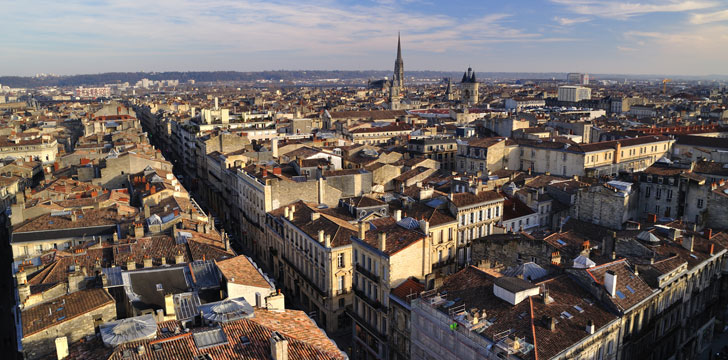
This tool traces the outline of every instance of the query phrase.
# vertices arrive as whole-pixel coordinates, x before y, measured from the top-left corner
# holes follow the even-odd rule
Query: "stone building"
[[[116,306],[114,300],[106,290],[97,288],[73,292],[50,301],[25,308],[21,311],[17,327],[21,333],[20,343],[21,351],[26,359],[40,359],[55,353],[59,342],[67,347],[69,343],[76,342],[90,335],[95,335],[99,325],[116,319]]]
[[[610,181],[610,182],[580,189],[577,193],[575,204],[571,209],[571,216],[578,220],[589,222],[602,226],[617,230],[623,229],[626,222],[636,218],[635,210],[639,203],[640,193],[634,189],[632,183],[617,181]]]
[[[490,171],[500,170],[504,168],[506,138],[494,137],[492,138],[478,138],[459,140],[457,146],[457,154],[456,158],[457,166],[457,171],[462,172],[474,173],[479,171],[484,174]]]
[[[467,72],[464,73],[460,84],[461,90],[461,102],[465,104],[472,105],[479,103],[479,83],[476,78],[475,74],[472,70],[472,68],[468,68]]]
[[[388,311],[391,291],[411,277],[422,279],[433,270],[431,260],[427,258],[430,253],[429,224],[427,220],[417,220],[407,217],[397,221],[391,217],[360,223],[357,235],[352,237],[353,257],[355,263],[353,289],[355,295],[352,310],[348,311],[353,321],[352,333],[354,341],[353,359],[387,359],[389,353],[388,346],[388,338],[390,331]]]

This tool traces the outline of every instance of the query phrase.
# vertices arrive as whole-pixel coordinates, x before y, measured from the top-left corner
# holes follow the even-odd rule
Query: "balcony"
[[[380,301],[371,299],[362,291],[355,288],[354,291],[355,295],[368,304],[374,309],[378,311],[383,313],[387,313],[388,312],[388,308],[383,305]]]
[[[356,271],[357,271],[371,280],[376,283],[379,283],[380,278],[379,277],[368,270],[364,268],[364,267],[357,263],[355,267],[356,267]]]
[[[351,293],[351,289],[339,289],[335,291],[334,295],[337,296],[343,295]]]
[[[367,332],[378,340],[382,342],[387,342],[387,338],[385,334],[383,334],[370,324],[363,318],[359,316],[356,312],[351,309],[347,308],[346,313],[353,319],[355,323],[361,326]]]
[[[454,257],[449,259],[437,262],[432,265],[433,270],[449,266],[450,265],[454,264],[455,260],[455,258]]]

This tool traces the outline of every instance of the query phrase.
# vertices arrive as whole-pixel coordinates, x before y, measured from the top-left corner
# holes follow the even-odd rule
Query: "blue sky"
[[[320,0],[316,1],[262,0],[88,0],[84,1],[0,0],[0,75],[31,75],[37,73],[75,74],[120,71],[237,70],[241,71],[318,69],[381,70],[393,68],[397,32],[401,30],[405,70],[460,70],[471,66],[477,71],[566,72],[703,75],[728,73],[728,0],[510,0],[422,0]]]

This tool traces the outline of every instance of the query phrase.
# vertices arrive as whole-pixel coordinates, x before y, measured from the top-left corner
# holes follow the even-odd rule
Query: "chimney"
[[[289,209],[290,208],[286,207],[284,209],[284,218],[288,219],[289,217]]]
[[[84,276],[81,272],[78,265],[76,263],[74,272],[68,275],[67,279],[68,283],[68,293],[72,293],[82,289],[82,284],[84,280]]]
[[[145,218],[149,218],[151,214],[150,213],[150,208],[148,204],[144,204],[144,208],[143,209]]]
[[[547,329],[553,332],[554,330],[555,332],[556,324],[555,320],[553,317],[547,316],[545,322],[546,320],[546,325]]]
[[[77,216],[74,210],[73,212],[72,210],[71,215],[71,220],[72,222],[76,222],[77,220]]]
[[[140,238],[144,237],[144,227],[143,223],[139,222],[141,223],[135,223],[134,228],[134,237],[136,238]]]
[[[161,257],[160,262],[161,260],[161,265],[167,265],[167,258],[165,257]]]
[[[550,297],[548,289],[544,289],[543,293],[542,294],[542,300],[544,304],[549,304],[553,302],[553,298]]]
[[[271,351],[271,356],[273,360],[288,360],[288,342],[279,332],[273,331],[271,335],[270,341]]]
[[[694,241],[694,235],[689,235],[691,236],[684,236],[682,241],[682,245],[683,247],[691,252],[693,251]]]
[[[617,276],[613,271],[609,270],[605,273],[604,278],[604,285],[607,291],[611,297],[614,297],[616,293],[617,280]]]
[[[366,223],[362,221],[363,222],[359,222],[358,235],[359,239],[360,239],[364,240],[366,237]]]
[[[318,233],[318,242],[323,244],[325,240],[325,234],[324,230],[319,230]]]
[[[592,334],[594,334],[595,330],[595,325],[593,321],[591,319],[587,321],[586,330],[587,333],[591,335]]]
[[[272,157],[274,158],[278,158],[278,145],[279,139],[275,138],[276,139],[272,139],[271,144],[272,142],[271,148],[272,146]]]
[[[16,274],[16,285],[18,285],[25,284],[27,281],[27,273],[22,266]]]
[[[265,298],[266,309],[269,311],[278,312],[285,311],[285,299],[283,294],[278,290],[277,292],[270,295]]]
[[[421,230],[426,236],[429,235],[429,221],[423,218],[423,219],[419,221],[420,228]]]
[[[151,258],[147,255],[146,254],[143,260],[143,267],[146,268],[150,268],[154,265],[153,264],[152,258]]]
[[[290,208],[289,213],[289,221],[293,221],[294,220],[295,206],[296,205],[292,205]]]
[[[314,212],[311,213],[311,220],[312,222],[318,220],[320,217],[320,213],[314,211]]]
[[[18,286],[18,291],[20,303],[21,305],[24,304],[31,294],[31,291],[29,286],[26,282]]]
[[[378,247],[380,251],[385,252],[386,250],[386,233],[382,232],[377,234],[378,236]]]
[[[174,316],[175,314],[175,309],[174,305],[173,294],[169,293],[164,295],[164,307],[165,315],[168,316]]]
[[[184,262],[184,255],[180,252],[182,251],[178,251],[178,252],[175,256],[175,264],[180,264]]]
[[[105,273],[101,272],[99,276],[101,280],[102,284],[102,288],[103,286],[104,288],[108,287],[108,277]]]
[[[127,266],[127,271],[135,270],[136,269],[136,265],[135,261],[131,260],[130,259],[127,263],[126,268]]]
[[[326,248],[330,248],[331,246],[331,235],[327,234],[325,238],[325,246]]]
[[[113,235],[112,233],[112,240],[114,244],[118,244],[119,240],[119,236],[117,231],[114,231]]]
[[[67,358],[69,356],[68,341],[66,336],[62,336],[64,337],[59,337],[55,339],[55,344],[57,359],[59,360]]]
[[[255,295],[255,307],[257,308],[261,308],[263,304],[263,300],[262,295],[260,292],[256,292]]]
[[[396,209],[394,214],[395,216],[395,221],[400,221],[402,217],[402,211],[398,209],[397,211]]]

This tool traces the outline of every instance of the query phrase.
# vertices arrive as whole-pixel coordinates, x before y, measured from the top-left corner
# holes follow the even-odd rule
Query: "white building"
[[[587,100],[591,99],[591,89],[586,87],[578,86],[560,86],[558,89],[558,100],[566,102],[577,102],[583,100]]]

